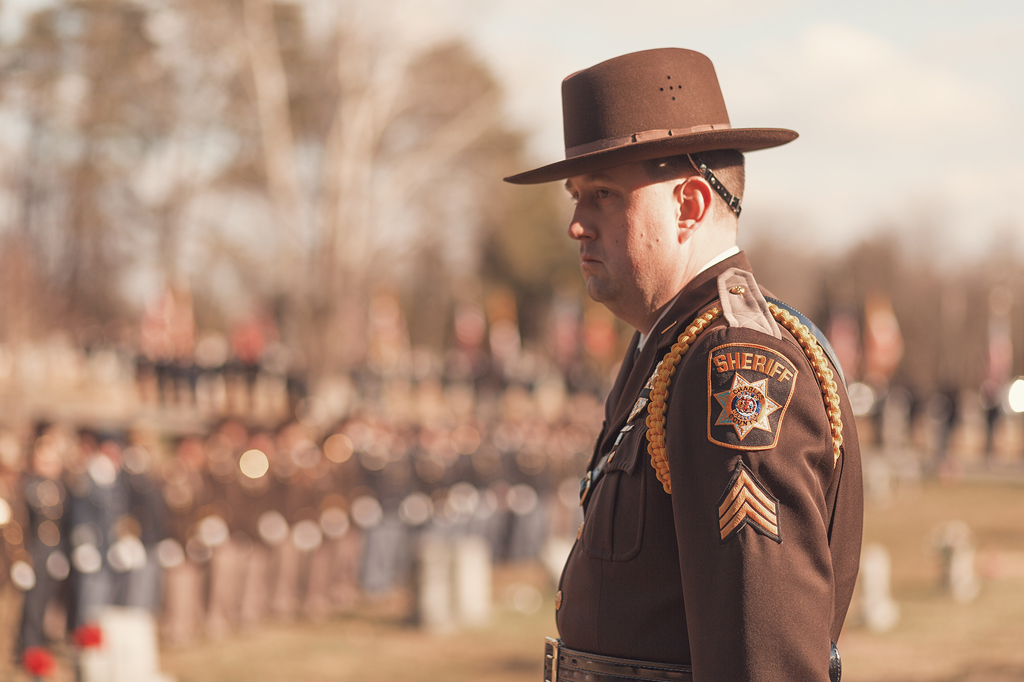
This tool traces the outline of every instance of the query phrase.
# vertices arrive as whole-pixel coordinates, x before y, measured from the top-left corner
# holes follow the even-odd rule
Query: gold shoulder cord
[[[671,494],[671,483],[665,443],[665,420],[666,400],[671,379],[682,356],[701,332],[722,314],[719,308],[714,308],[698,318],[679,337],[659,366],[653,379],[647,421],[648,453],[658,478],[667,493]],[[773,304],[769,304],[769,309],[777,321],[794,336],[803,349],[814,371],[825,402],[833,443],[834,467],[838,460],[843,441],[840,402],[834,377],[825,355],[811,332],[793,315]]]
[[[667,493],[671,494],[671,483],[665,443],[665,413],[669,384],[678,364],[682,357],[696,338],[707,326],[721,315],[721,310],[716,307],[699,317],[682,333],[658,367],[654,376],[648,406],[648,415],[646,420],[648,444],[647,450],[658,479]]]

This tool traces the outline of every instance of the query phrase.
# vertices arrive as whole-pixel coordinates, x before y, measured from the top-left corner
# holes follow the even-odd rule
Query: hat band
[[[565,152],[567,159],[593,152],[624,146],[630,144],[665,139],[676,136],[708,131],[731,129],[731,125],[727,122],[717,124],[706,124],[686,128],[651,130],[638,132],[628,136],[603,139],[567,148]]]

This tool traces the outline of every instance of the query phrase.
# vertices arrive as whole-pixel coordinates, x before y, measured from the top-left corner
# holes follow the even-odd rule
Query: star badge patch
[[[752,429],[756,428],[772,433],[772,428],[769,419],[770,415],[782,407],[767,396],[767,378],[751,383],[735,372],[730,390],[714,394],[723,409],[714,425],[730,425],[734,427],[738,438],[742,441]]]
[[[750,344],[725,344],[712,350],[709,356],[708,382],[709,394],[709,412],[708,437],[714,443],[734,449],[749,450],[770,449],[777,444],[784,415],[793,393],[798,372],[793,363],[780,353],[767,347]]]

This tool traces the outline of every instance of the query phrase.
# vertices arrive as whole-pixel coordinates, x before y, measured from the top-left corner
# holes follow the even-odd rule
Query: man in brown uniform
[[[566,159],[507,179],[521,185],[562,179],[576,204],[568,235],[579,242],[581,266],[589,294],[637,330],[606,404],[605,422],[580,492],[585,515],[555,598],[560,640],[547,643],[546,680],[837,680],[839,655],[834,650],[850,601],[858,567],[862,528],[861,469],[854,420],[839,369],[824,338],[811,323],[757,285],[735,240],[743,185],[743,152],[781,145],[797,137],[791,130],[731,128],[711,61],[692,50],[664,49],[624,55],[572,75],[562,83]]]

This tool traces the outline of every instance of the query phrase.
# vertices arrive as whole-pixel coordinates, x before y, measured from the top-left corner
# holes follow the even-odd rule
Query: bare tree
[[[336,369],[359,361],[365,303],[372,289],[382,283],[415,290],[410,275],[424,258],[438,260],[445,275],[459,277],[478,268],[484,229],[504,220],[492,212],[502,194],[498,179],[519,152],[521,140],[502,125],[499,88],[485,68],[460,44],[415,48],[375,30],[363,3],[336,2],[329,26],[316,25],[321,38],[311,40],[308,6],[260,0],[73,0],[35,14],[24,38],[4,51],[2,107],[26,122],[28,141],[16,166],[5,168],[9,186],[17,187],[23,209],[14,222],[26,233],[45,270],[66,294],[69,310],[111,317],[137,292],[172,284],[190,284],[201,307],[207,298],[226,309],[278,302],[288,338],[319,368]]]

